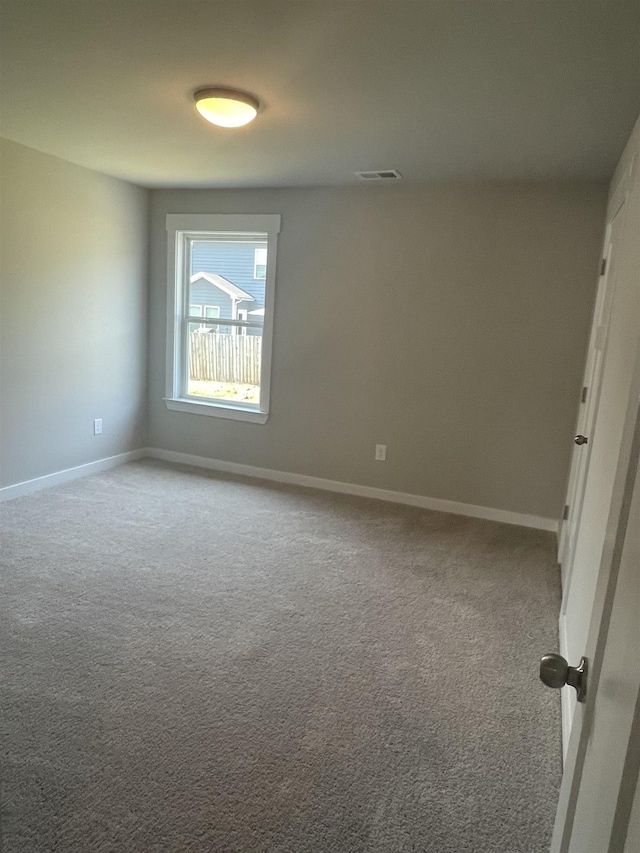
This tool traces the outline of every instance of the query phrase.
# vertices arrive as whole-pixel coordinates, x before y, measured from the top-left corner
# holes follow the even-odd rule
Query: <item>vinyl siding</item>
[[[216,306],[220,308],[220,317],[225,319],[232,318],[232,299],[223,291],[203,279],[189,286],[190,290],[189,304],[202,306],[206,305],[211,306]],[[253,306],[254,303],[244,302],[238,304],[243,307],[249,305]]]
[[[204,272],[209,273],[216,273],[222,276],[251,295],[256,301],[241,303],[240,307],[252,310],[265,307],[265,279],[254,279],[254,253],[256,248],[266,247],[266,241],[262,242],[241,243],[237,242],[214,242],[194,241],[192,251],[192,273]],[[199,304],[218,304],[204,301]],[[205,294],[209,292],[204,285],[203,290]],[[210,287],[210,291],[218,288]]]

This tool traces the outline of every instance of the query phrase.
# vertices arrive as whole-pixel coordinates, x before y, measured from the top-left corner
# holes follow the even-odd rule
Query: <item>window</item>
[[[248,215],[168,214],[167,221],[169,247],[166,405],[171,410],[265,423],[268,419],[277,238],[280,228],[280,215]]]
[[[220,306],[204,306],[196,304],[189,304],[189,316],[192,317],[218,318],[220,315]],[[207,329],[206,325],[200,323],[200,328]]]
[[[263,248],[256,248],[254,254],[254,279],[266,279],[267,257],[267,249]]]

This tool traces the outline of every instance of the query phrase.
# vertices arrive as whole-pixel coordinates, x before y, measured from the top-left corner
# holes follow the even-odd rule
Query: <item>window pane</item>
[[[254,279],[265,279],[266,277],[267,252],[266,248],[256,248],[254,255]]]
[[[267,248],[265,235],[248,233],[229,236],[220,235],[205,239],[192,239],[190,244],[188,305],[200,307],[203,312],[208,308],[212,312],[202,314],[207,317],[217,316],[221,319],[239,319],[239,311],[264,311],[266,282],[264,276],[256,279],[256,255],[260,256],[266,272]],[[217,308],[218,314],[211,313]]]
[[[256,405],[260,404],[260,379],[262,348],[262,327],[243,329],[239,327],[226,326],[221,323],[207,325],[189,324],[189,348],[187,394],[201,398]]]
[[[186,394],[209,399],[259,405],[262,346],[262,326],[265,310],[265,279],[256,278],[257,260],[266,269],[267,255],[266,234],[212,235],[209,239],[191,239],[189,264],[190,276],[188,302],[192,316],[200,316],[209,320],[220,319],[219,323],[189,324],[189,371]],[[253,328],[224,324],[224,320],[243,320],[261,325]]]

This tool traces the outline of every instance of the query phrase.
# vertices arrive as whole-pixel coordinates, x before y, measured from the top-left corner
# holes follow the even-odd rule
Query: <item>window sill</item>
[[[170,398],[164,398],[166,405],[169,410],[242,421],[261,424],[265,424],[268,418],[268,413],[255,410],[251,410],[237,406],[228,405],[205,402],[198,402],[190,400]]]

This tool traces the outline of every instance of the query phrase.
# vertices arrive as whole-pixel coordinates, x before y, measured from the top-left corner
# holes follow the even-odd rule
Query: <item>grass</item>
[[[204,397],[227,400],[231,402],[237,402],[258,404],[260,395],[260,387],[255,385],[195,380],[189,380],[188,391],[189,394]]]

